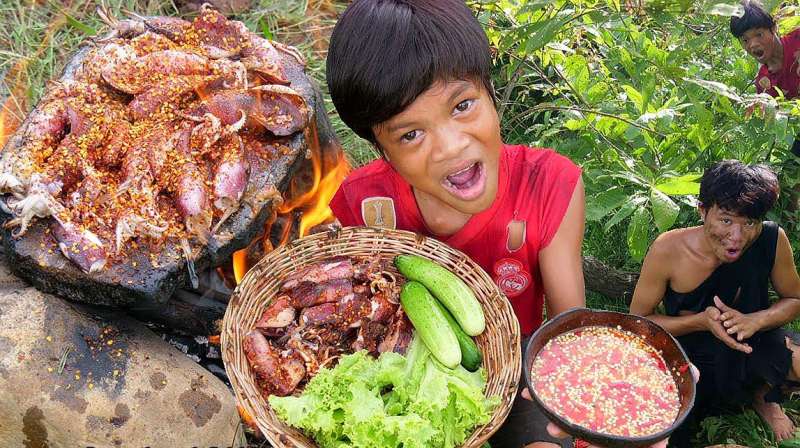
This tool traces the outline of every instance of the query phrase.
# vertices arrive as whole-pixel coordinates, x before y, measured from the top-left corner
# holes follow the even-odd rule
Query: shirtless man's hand
[[[736,335],[736,340],[741,341],[750,337],[754,334],[762,329],[761,321],[757,315],[742,313],[737,310],[726,305],[717,297],[714,297],[714,301],[718,309],[722,312],[719,319],[727,330],[728,335]]]
[[[721,320],[722,311],[718,308],[713,306],[708,306],[704,312],[706,319],[705,326],[712,334],[728,346],[734,349],[748,354],[752,352],[752,348],[747,344],[736,341],[726,330]]]

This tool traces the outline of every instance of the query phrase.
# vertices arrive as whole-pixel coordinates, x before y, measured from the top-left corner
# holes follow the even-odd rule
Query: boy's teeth
[[[453,184],[463,184],[468,181],[474,177],[477,163],[473,163],[473,164],[457,172],[447,176],[445,180],[452,185]]]
[[[458,172],[452,174],[449,176],[456,176],[469,170],[474,166],[474,164],[469,166],[468,166],[463,169],[458,171]]]

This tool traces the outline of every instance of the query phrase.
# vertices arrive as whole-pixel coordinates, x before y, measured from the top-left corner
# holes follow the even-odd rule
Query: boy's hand
[[[558,426],[553,423],[549,423],[547,427],[547,431],[552,437],[559,438],[565,438],[569,435],[561,430]],[[668,439],[665,439],[652,445],[648,448],[666,448],[668,443]],[[589,448],[602,448],[602,447],[595,445],[583,445]]]
[[[752,348],[748,344],[739,342],[735,339],[727,332],[720,319],[722,312],[716,307],[710,306],[704,311],[705,319],[705,328],[725,344],[731,348],[748,354],[752,352]]]
[[[565,438],[570,436],[554,423],[550,422],[547,427],[547,431],[552,437],[561,438]],[[698,369],[693,364],[689,364],[695,385],[699,381],[700,373]],[[650,446],[650,448],[666,448],[668,443],[668,439],[665,439]],[[528,400],[532,400],[527,387],[522,390],[521,396]],[[589,448],[603,448],[595,445],[589,445]]]
[[[726,305],[715,295],[714,300],[716,306],[721,312],[719,319],[727,330],[727,334],[736,335],[739,342],[750,337],[754,334],[762,329],[762,325],[758,315],[741,313],[737,310]]]

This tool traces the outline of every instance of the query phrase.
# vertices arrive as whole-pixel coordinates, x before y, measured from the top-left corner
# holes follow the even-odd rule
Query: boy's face
[[[489,94],[481,84],[469,81],[452,81],[448,82],[436,82],[412,102],[405,110],[373,128],[377,142],[396,171],[420,193],[424,193],[464,214],[476,214],[490,207],[496,195],[498,179],[498,163],[501,146],[499,119]]]
[[[765,64],[769,59],[775,55],[780,43],[775,30],[767,28],[753,28],[745,32],[739,39],[740,43],[747,53],[756,59],[760,63]]]
[[[708,242],[717,258],[724,263],[730,263],[736,261],[752,244],[761,233],[762,221],[733,213],[714,205],[707,209],[700,206],[700,213],[703,218],[703,229]]]

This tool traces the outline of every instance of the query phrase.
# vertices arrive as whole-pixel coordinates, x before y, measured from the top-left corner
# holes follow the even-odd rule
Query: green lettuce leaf
[[[296,397],[270,397],[269,402],[278,417],[287,423],[306,431],[322,448],[368,447],[382,448],[453,447],[462,443],[476,426],[487,423],[499,401],[498,397],[484,398],[486,380],[485,371],[469,372],[460,366],[451,370],[435,360],[423,343],[415,336],[405,356],[394,353],[384,353],[376,360],[362,351],[341,358],[338,365],[332,369],[323,369],[310,381],[301,395]]]

